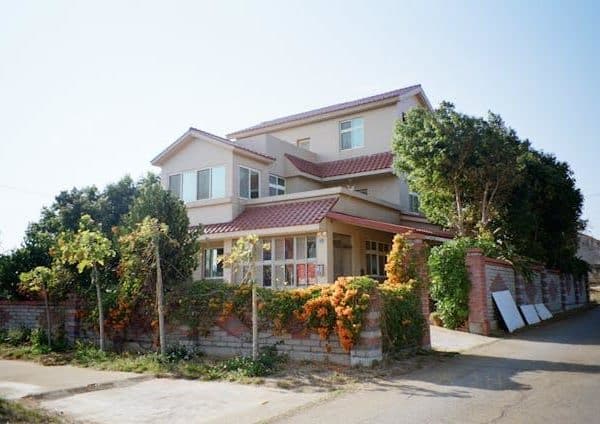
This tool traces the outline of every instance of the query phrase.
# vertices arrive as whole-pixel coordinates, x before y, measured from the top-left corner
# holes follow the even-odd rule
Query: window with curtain
[[[223,278],[223,266],[221,261],[218,259],[223,256],[224,252],[224,248],[210,248],[204,250],[204,278]]]
[[[269,196],[284,195],[286,192],[286,186],[285,179],[276,175],[270,174],[269,177]]]
[[[197,171],[188,171],[169,176],[169,190],[174,194],[185,202],[190,202],[198,200],[221,198],[225,196],[225,166],[208,168]]]

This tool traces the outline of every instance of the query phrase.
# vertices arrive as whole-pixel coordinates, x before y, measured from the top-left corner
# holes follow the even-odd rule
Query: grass
[[[264,377],[269,375],[276,371],[286,358],[278,354],[274,348],[264,348],[256,361],[246,357],[237,357],[229,359],[217,359],[204,357],[200,352],[194,351],[189,352],[180,346],[172,349],[164,357],[156,353],[120,353],[101,351],[94,346],[80,343],[76,344],[73,348],[58,352],[49,351],[28,343],[17,345],[6,343],[0,343],[0,359],[15,359],[35,361],[44,365],[71,365],[102,370],[118,371],[150,374],[161,377],[170,377],[190,379],[235,381],[247,383],[262,383]]]
[[[27,423],[38,424],[47,424],[62,423],[63,421],[56,417],[48,414],[40,410],[27,406],[15,401],[10,401],[0,398],[0,423],[23,424]]]

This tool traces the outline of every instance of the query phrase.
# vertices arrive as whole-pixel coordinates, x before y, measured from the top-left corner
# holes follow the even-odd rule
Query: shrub
[[[31,329],[23,327],[19,328],[9,329],[5,334],[2,341],[13,346],[19,346],[28,343],[31,333]]]
[[[399,352],[403,350],[420,346],[426,322],[422,314],[420,298],[416,291],[414,282],[400,284],[384,284],[379,287],[379,292],[382,300],[381,317],[381,325],[383,348],[385,352]]]
[[[203,352],[199,348],[193,347],[189,347],[183,344],[177,344],[173,345],[167,346],[165,354],[163,360],[172,363],[184,360],[185,361],[189,361],[203,356]]]
[[[245,377],[260,377],[269,375],[273,373],[279,364],[286,360],[285,356],[277,353],[275,346],[269,346],[261,349],[257,360],[253,360],[249,357],[235,357],[225,361],[222,364],[223,371],[234,372]]]

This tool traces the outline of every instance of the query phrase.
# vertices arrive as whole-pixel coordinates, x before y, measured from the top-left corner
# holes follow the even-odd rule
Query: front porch
[[[336,212],[327,212],[320,222],[314,224],[275,228],[250,229],[243,232],[210,234],[204,239],[201,266],[193,276],[197,279],[218,279],[232,283],[239,283],[242,275],[221,266],[216,259],[220,256],[229,254],[236,239],[244,235],[253,233],[259,236],[261,241],[255,254],[257,260],[256,281],[263,286],[281,289],[331,283],[341,276],[366,275],[381,280],[385,277],[385,268],[386,258],[391,247],[393,236],[398,233],[418,232],[424,238],[439,242],[444,239],[430,231],[382,222]]]

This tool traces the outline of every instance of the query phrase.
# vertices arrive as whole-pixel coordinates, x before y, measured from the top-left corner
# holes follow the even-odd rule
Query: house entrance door
[[[352,241],[350,236],[336,233],[333,233],[333,246],[334,250],[333,254],[334,260],[334,280],[341,276],[348,276],[352,275]]]

